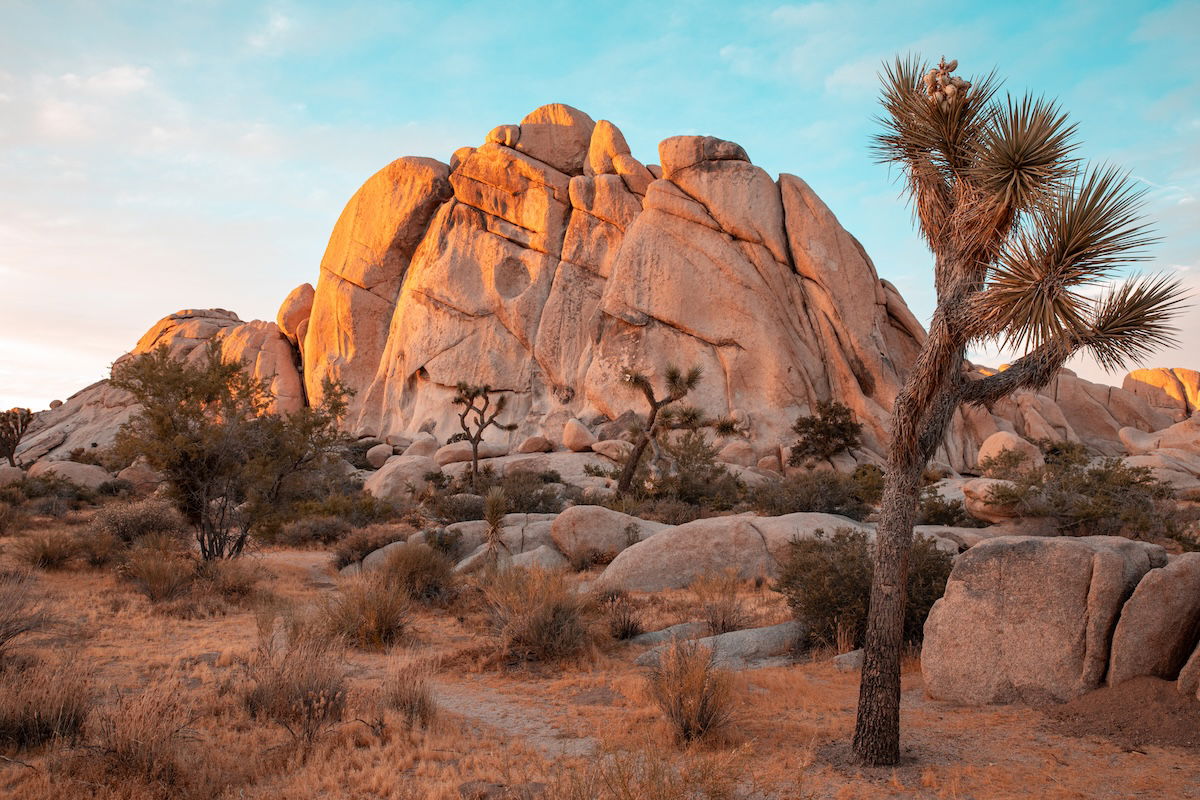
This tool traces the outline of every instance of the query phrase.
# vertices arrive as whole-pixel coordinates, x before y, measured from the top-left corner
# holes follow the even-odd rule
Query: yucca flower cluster
[[[952,102],[965,96],[971,86],[970,82],[951,74],[958,67],[958,60],[947,62],[943,57],[936,68],[932,68],[924,75],[923,79],[925,90],[931,104],[936,104],[944,112],[948,111]]]

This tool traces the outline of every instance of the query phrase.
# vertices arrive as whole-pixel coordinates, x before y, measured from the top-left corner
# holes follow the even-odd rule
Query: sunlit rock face
[[[828,398],[847,404],[866,428],[857,463],[881,461],[892,401],[926,334],[894,286],[880,278],[864,249],[802,179],[787,173],[774,180],[735,143],[711,137],[675,136],[660,143],[657,165],[637,160],[616,125],[556,103],[492,130],[478,147],[459,147],[447,165],[430,158],[399,158],[368,179],[349,201],[333,229],[315,284],[296,287],[281,304],[276,323],[246,322],[223,310],[181,312],[164,319],[141,339],[134,354],[164,342],[181,358],[193,357],[200,343],[216,338],[270,386],[278,408],[287,411],[318,400],[324,380],[338,380],[354,392],[345,426],[355,433],[383,436],[432,431],[442,443],[459,428],[450,400],[457,382],[484,384],[511,392],[505,421],[518,425],[511,434],[491,428],[488,438],[509,446],[535,436],[560,444],[565,422],[575,417],[591,424],[643,406],[644,400],[620,380],[631,369],[659,379],[668,365],[703,367],[704,378],[689,400],[711,416],[730,415],[741,424],[744,462],[777,461],[794,419]],[[1103,453],[1124,453],[1117,431],[1164,429],[1181,413],[1173,394],[1164,402],[1135,387],[1123,389],[1088,383],[1065,370],[1048,388],[1011,397],[991,409],[964,409],[956,415],[938,459],[960,470],[974,466],[979,444],[995,431],[1084,442]],[[74,414],[70,401],[55,413],[55,426],[39,421],[41,455],[61,455],[62,446],[45,448]],[[101,424],[99,389],[89,389],[90,430]]]

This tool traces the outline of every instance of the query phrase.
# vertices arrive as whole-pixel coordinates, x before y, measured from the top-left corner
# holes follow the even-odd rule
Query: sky
[[[326,240],[345,202],[368,176],[400,155],[441,158],[548,102],[564,102],[618,125],[641,161],[655,163],[658,141],[675,134],[704,134],[737,141],[768,173],[797,173],[816,190],[924,322],[934,309],[930,257],[917,235],[895,174],[871,159],[879,65],[899,52],[958,59],[964,76],[998,70],[1010,92],[1055,95],[1078,123],[1082,156],[1121,166],[1147,189],[1147,213],[1162,239],[1141,269],[1172,272],[1200,292],[1200,0],[970,3],[818,2],[461,2],[73,2],[0,0],[0,409],[17,404],[39,409],[101,378],[156,320],[178,309],[220,307],[270,321],[290,289],[316,278]],[[1181,348],[1156,354],[1150,365],[1200,367],[1200,307],[1181,319]],[[1120,384],[1088,362],[1071,364],[1084,377]],[[973,360],[994,365],[1013,355],[981,351]]]

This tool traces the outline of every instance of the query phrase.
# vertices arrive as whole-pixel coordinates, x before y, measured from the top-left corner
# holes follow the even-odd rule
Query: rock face
[[[933,698],[971,704],[1069,699],[1101,686],[1109,661],[1109,641],[1123,604],[1148,570],[1166,565],[1166,552],[1157,545],[1114,537],[1048,538],[1009,536],[986,540],[957,557],[943,597],[935,603],[926,624],[921,661],[926,690]]]
[[[1113,636],[1108,681],[1111,686],[1142,675],[1150,675],[1170,680],[1176,679],[1185,663],[1200,642],[1200,553],[1190,552],[1175,557],[1164,567],[1150,570],[1142,579],[1122,611]]]
[[[985,439],[981,445],[978,454],[978,462],[982,463],[989,459],[999,458],[1005,452],[1014,452],[1023,457],[1022,467],[1027,469],[1044,465],[1044,458],[1038,447],[1027,440],[1014,433],[1006,431],[998,431]]]
[[[79,463],[71,461],[42,461],[33,465],[28,472],[28,477],[32,478],[45,477],[54,477],[62,479],[74,484],[94,490],[104,483],[113,480],[113,476],[101,467],[95,465]]]
[[[364,490],[382,500],[398,503],[409,499],[428,485],[427,474],[440,472],[440,467],[433,459],[423,456],[402,455],[390,459],[367,479],[363,486]]]
[[[783,468],[774,454],[793,441],[790,424],[830,398],[848,405],[865,427],[858,463],[878,461],[886,441],[888,409],[926,334],[893,285],[880,279],[862,247],[804,181],[787,173],[774,180],[735,143],[706,136],[675,136],[660,143],[657,168],[636,160],[618,126],[562,104],[550,104],[490,132],[481,146],[456,149],[450,165],[428,158],[400,157],[369,178],[350,199],[333,229],[314,287],[302,283],[282,303],[275,323],[242,321],[223,309],[179,312],[154,325],[133,352],[145,352],[161,341],[183,358],[218,337],[271,387],[280,410],[319,401],[324,379],[338,380],[354,391],[345,425],[354,434],[413,438],[423,430],[444,441],[459,429],[450,401],[457,383],[486,384],[509,397],[503,420],[516,430],[489,429],[487,442],[510,450],[535,436],[557,445],[570,418],[598,431],[632,411],[644,413],[644,398],[621,380],[627,370],[641,371],[660,383],[666,366],[701,366],[706,376],[688,400],[711,416],[737,417],[743,435],[726,459],[743,467]],[[1123,389],[1090,383],[1065,370],[1041,392],[1021,392],[989,409],[961,409],[936,459],[962,471],[973,467],[981,442],[996,433],[1084,442],[1102,454],[1123,455],[1118,430],[1159,431],[1194,406],[1194,379],[1177,369],[1163,399],[1136,380]],[[21,453],[24,462],[63,455],[68,445],[105,444],[130,411],[128,401],[91,387],[56,410],[41,415]]]
[[[1174,421],[1182,421],[1200,409],[1200,372],[1191,369],[1175,368],[1153,368],[1133,370],[1124,378],[1122,388],[1146,400],[1149,405],[1170,415]]]

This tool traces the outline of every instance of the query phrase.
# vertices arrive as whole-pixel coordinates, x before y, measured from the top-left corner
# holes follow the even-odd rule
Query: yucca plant
[[[1116,278],[1120,267],[1146,258],[1145,247],[1154,241],[1139,213],[1144,193],[1113,167],[1088,168],[1075,159],[1075,127],[1053,100],[1000,98],[994,72],[972,83],[955,76],[956,60],[931,67],[910,56],[886,66],[882,78],[883,131],[874,140],[879,161],[899,167],[922,234],[933,254],[937,304],[924,345],[894,403],[885,487],[881,507],[854,751],[868,765],[895,764],[899,756],[900,665],[908,562],[922,471],[940,444],[953,415],[962,403],[989,406],[1018,390],[1044,387],[1071,356],[1086,351],[1108,370],[1124,367],[1173,342],[1172,318],[1181,310],[1183,293],[1177,281],[1156,275],[1131,278],[1097,293],[1091,290]],[[1025,353],[1006,370],[978,380],[970,380],[962,367],[968,344],[991,341]]]
[[[486,384],[478,386],[460,382],[456,388],[456,393],[451,402],[462,409],[458,414],[463,439],[471,445],[471,457],[469,473],[472,492],[478,489],[479,457],[479,445],[487,428],[495,426],[499,430],[511,432],[517,428],[517,424],[502,424],[497,420],[507,407],[508,396],[500,391],[493,402],[493,389]]]

